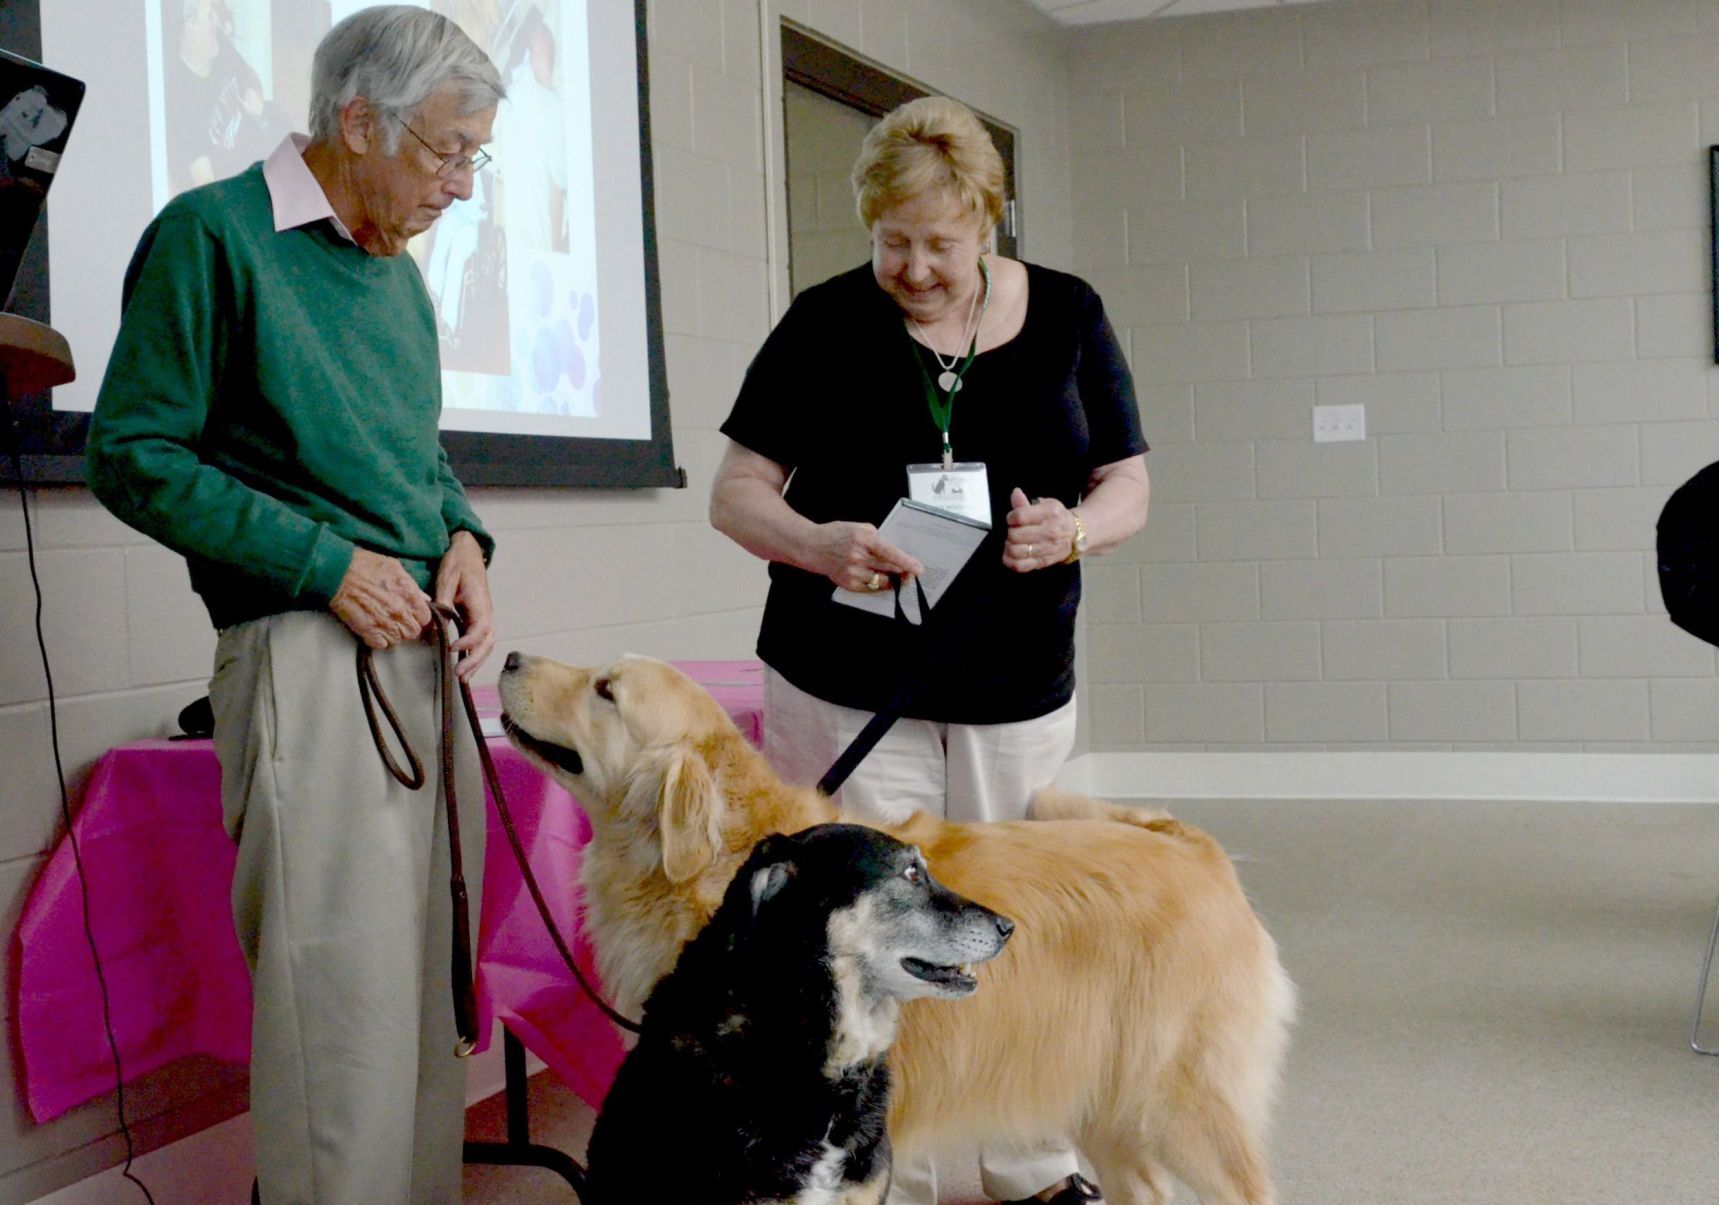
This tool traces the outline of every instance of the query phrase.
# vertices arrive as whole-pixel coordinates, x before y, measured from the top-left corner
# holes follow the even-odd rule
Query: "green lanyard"
[[[978,329],[975,328],[967,355],[955,372],[948,393],[944,396],[933,381],[923,362],[923,356],[915,350],[915,361],[920,370],[928,410],[942,437],[942,462],[945,470],[953,465],[950,431],[954,397],[977,354]],[[988,268],[981,257],[979,267],[985,284],[984,301],[981,310],[981,323],[988,304],[991,284]]]
[[[943,397],[933,382],[923,362],[923,357],[916,353],[915,359],[920,369],[927,406],[933,421],[942,435],[942,461],[945,468],[951,467],[953,463],[950,429],[954,395],[976,356],[976,346],[977,338],[976,333],[969,353],[956,372],[953,386],[947,395]]]

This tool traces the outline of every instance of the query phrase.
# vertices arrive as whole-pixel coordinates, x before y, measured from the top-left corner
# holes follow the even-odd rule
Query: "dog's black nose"
[[[1010,919],[999,915],[996,920],[996,927],[1001,937],[1006,940],[1010,937],[1015,929],[1015,923]]]
[[[505,671],[517,671],[520,665],[521,659],[521,654],[517,651],[510,651],[505,658],[504,667]]]

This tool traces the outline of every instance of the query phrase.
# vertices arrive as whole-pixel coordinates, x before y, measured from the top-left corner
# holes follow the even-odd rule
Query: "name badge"
[[[986,465],[981,462],[957,462],[946,467],[939,463],[907,465],[908,496],[915,502],[945,510],[979,522],[989,529],[992,519]]]

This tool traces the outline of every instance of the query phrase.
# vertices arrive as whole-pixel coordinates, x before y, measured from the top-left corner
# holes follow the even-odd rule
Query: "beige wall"
[[[577,661],[633,650],[670,658],[750,656],[765,584],[763,566],[706,528],[706,491],[723,442],[717,432],[745,366],[787,296],[783,254],[780,119],[763,116],[781,101],[775,47],[766,69],[760,25],[780,15],[767,0],[657,0],[650,8],[652,111],[667,360],[677,457],[690,476],[684,491],[474,490],[476,505],[501,542],[493,576],[502,648],[518,647]],[[33,495],[48,641],[59,699],[61,743],[74,791],[98,753],[117,742],[171,731],[177,709],[203,692],[214,640],[178,559],[114,522],[82,490],[42,490]],[[1067,74],[1050,21],[1012,0],[833,0],[782,5],[779,12],[929,86],[961,96],[1020,129],[1029,249],[1044,262],[1066,265],[1072,226],[1066,153]],[[31,624],[33,607],[16,496],[0,504],[0,908],[0,929],[10,936],[25,892],[60,829],[43,684]],[[98,1101],[48,1126],[30,1126],[10,1086],[14,1061],[8,1058],[0,1098],[0,1202],[26,1200],[118,1160],[111,1100]],[[231,1110],[220,1071],[180,1071],[127,1098],[145,1148]]]
[[[1663,619],[1652,551],[1656,512],[1673,485],[1719,455],[1708,258],[1706,146],[1719,139],[1719,4],[1689,0],[1368,0],[1100,28],[1073,35],[1074,266],[1094,280],[1129,339],[1152,451],[1153,509],[1146,537],[1088,571],[1089,708],[1094,751],[1198,749],[1712,750],[1719,731],[1715,653]],[[1309,414],[1315,404],[1365,403],[1366,441],[1314,445]]]

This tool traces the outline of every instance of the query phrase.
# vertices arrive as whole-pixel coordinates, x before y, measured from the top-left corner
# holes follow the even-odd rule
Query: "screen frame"
[[[1715,363],[1719,365],[1719,143],[1708,147],[1710,266],[1710,288],[1713,300],[1712,321],[1714,337],[1713,358]]]
[[[456,476],[467,486],[630,488],[686,488],[686,473],[674,461],[662,313],[649,107],[647,0],[634,0],[639,152],[647,365],[651,437],[645,440],[443,431],[441,438]],[[18,442],[24,481],[30,484],[81,484],[84,480],[84,449],[91,417],[86,413],[54,410],[48,390],[7,401],[11,430]],[[8,311],[49,325],[47,212],[43,213],[27,246]],[[0,47],[41,62],[40,0],[0,4]],[[17,483],[10,458],[0,457],[0,482]],[[74,126],[68,148],[76,155],[77,131]]]

